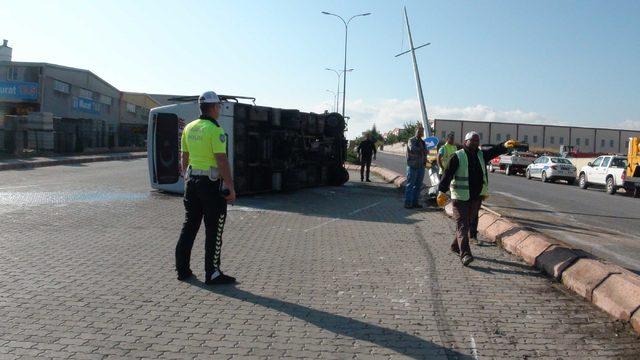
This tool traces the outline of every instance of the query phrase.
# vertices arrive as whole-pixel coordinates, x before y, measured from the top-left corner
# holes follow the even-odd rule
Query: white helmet
[[[470,140],[474,136],[479,136],[479,134],[478,133],[474,131],[471,131],[466,134],[464,139],[465,141]]]
[[[207,91],[200,95],[198,99],[198,104],[209,103],[219,103],[221,102],[218,96],[215,92],[211,91]]]

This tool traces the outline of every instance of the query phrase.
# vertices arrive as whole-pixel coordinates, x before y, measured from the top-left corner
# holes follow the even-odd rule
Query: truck
[[[347,145],[344,134],[347,124],[339,113],[314,114],[291,109],[256,106],[254,98],[238,96],[219,95],[223,104],[218,122],[227,135],[227,153],[232,169],[236,193],[240,195],[271,192],[290,191],[302,188],[328,185],[339,186],[348,181],[348,173],[344,167]],[[151,109],[148,119],[147,147],[149,180],[152,188],[167,192],[184,193],[184,179],[180,169],[180,136],[185,125],[199,117],[200,113],[196,95],[171,99],[178,103]],[[252,103],[240,102],[251,99]]]
[[[625,170],[623,179],[625,191],[636,198],[640,197],[640,137],[631,137],[629,141],[627,159],[627,167]]]
[[[627,168],[627,157],[618,155],[605,155],[597,157],[594,161],[582,167],[579,172],[579,178],[578,183],[580,188],[585,189],[593,185],[605,187],[606,192],[613,195],[621,188],[625,187],[625,171]]]
[[[527,167],[530,164],[536,159],[535,155],[528,152],[529,148],[527,144],[522,144],[511,150],[509,154],[499,156],[491,160],[488,166],[488,171],[493,173],[497,170],[503,171],[507,176],[515,174],[519,174],[524,175]],[[487,148],[491,145],[483,145],[483,148]]]

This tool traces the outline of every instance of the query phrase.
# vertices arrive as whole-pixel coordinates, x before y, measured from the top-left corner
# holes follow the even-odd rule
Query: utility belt
[[[199,176],[203,177],[207,177],[212,181],[216,181],[220,180],[220,177],[218,169],[213,167],[207,170],[193,169],[190,165],[187,170],[187,174],[188,178]]]

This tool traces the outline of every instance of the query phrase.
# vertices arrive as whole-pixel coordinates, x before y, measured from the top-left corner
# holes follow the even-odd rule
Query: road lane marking
[[[26,185],[22,186],[14,186],[4,187],[0,187],[0,190],[10,189],[27,188],[34,187],[38,187],[41,185]]]
[[[337,218],[333,218],[331,219],[326,221],[322,223],[302,231],[307,232],[318,228],[336,221],[341,219]],[[375,206],[376,206],[383,202],[381,201],[375,203],[359,209],[357,209],[347,214],[349,215],[353,215],[358,213]]]
[[[474,338],[472,334],[471,336],[471,346],[472,354],[474,358],[474,359],[479,360],[477,352],[476,343]]]

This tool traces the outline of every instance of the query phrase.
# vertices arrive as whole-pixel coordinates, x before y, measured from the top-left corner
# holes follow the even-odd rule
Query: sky
[[[323,112],[334,108],[334,94],[338,87],[337,75],[324,68],[342,69],[344,58],[344,25],[338,18],[321,14],[322,10],[346,17],[370,11],[370,16],[356,18],[349,24],[347,67],[355,69],[347,75],[346,113],[349,117],[348,138],[353,138],[375,124],[382,132],[421,119],[410,54],[395,58],[397,53],[409,49],[402,10],[406,5],[415,46],[431,42],[416,52],[429,118],[540,123],[640,129],[640,1],[541,0],[533,1],[492,0],[460,1],[332,1],[273,0],[267,1],[182,1],[146,0],[72,1],[0,0],[0,38],[9,40],[15,61],[46,62],[87,69],[123,91],[194,95],[210,89],[222,94],[253,96],[259,105]]]

